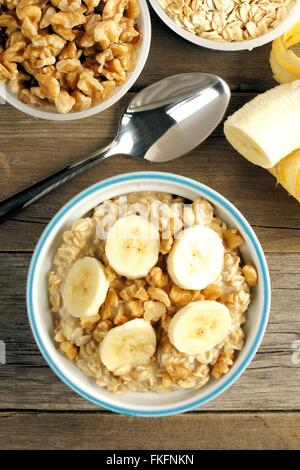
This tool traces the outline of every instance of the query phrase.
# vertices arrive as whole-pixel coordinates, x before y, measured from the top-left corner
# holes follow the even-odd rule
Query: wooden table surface
[[[300,209],[298,203],[276,184],[272,176],[265,171],[249,163],[232,150],[224,138],[221,125],[203,145],[179,160],[159,165],[152,165],[150,169],[173,172],[197,179],[218,191],[234,203],[251,223],[261,242],[268,260],[272,284],[272,305],[270,319],[264,339],[254,360],[240,379],[220,397],[200,409],[179,416],[149,419],[120,416],[97,408],[74,393],[57,378],[44,361],[33,339],[27,319],[25,300],[26,275],[33,249],[46,224],[63,204],[80,191],[103,178],[121,173],[149,169],[144,164],[125,157],[114,157],[63,186],[0,226],[0,339],[6,343],[7,363],[0,366],[0,448],[19,449],[88,449],[223,449],[270,448],[279,449],[300,448],[300,363],[291,360],[296,340],[300,340]],[[250,52],[227,53],[207,50],[194,46],[177,36],[152,13],[153,35],[151,52],[143,73],[127,97],[107,111],[88,119],[63,124],[35,119],[20,112],[8,105],[0,106],[0,198],[5,197],[110,142],[115,133],[120,110],[128,98],[141,88],[164,77],[181,72],[206,71],[221,75],[229,84],[233,93],[230,112],[236,109],[255,95],[275,85],[268,63],[269,45]]]

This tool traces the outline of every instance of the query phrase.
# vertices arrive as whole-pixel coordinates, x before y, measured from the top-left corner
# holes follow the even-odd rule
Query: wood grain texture
[[[266,171],[251,164],[237,154],[224,139],[221,125],[203,145],[187,155],[170,163],[158,164],[149,164],[137,161],[129,157],[119,156],[113,157],[54,191],[1,226],[0,231],[0,251],[32,251],[42,230],[53,215],[66,201],[89,185],[115,174],[148,169],[162,171],[170,171],[194,178],[212,187],[236,204],[257,231],[266,250],[285,252],[299,251],[300,218],[297,202],[280,187],[276,187],[274,178]],[[60,123],[39,120],[23,114],[8,106],[1,106],[1,122],[0,145],[2,156],[0,163],[0,199],[73,162],[111,141],[115,134],[118,117],[124,102],[108,110],[101,115],[81,121],[64,123],[63,132]],[[230,112],[251,98],[253,94],[246,95],[238,93],[233,95]]]
[[[7,365],[0,365],[0,448],[66,448],[141,449],[282,448],[300,448],[300,366],[292,363],[294,341],[300,338],[299,304],[300,300],[300,215],[299,204],[278,186],[271,175],[240,157],[227,143],[220,125],[206,142],[189,154],[171,163],[151,166],[126,157],[116,156],[58,189],[0,226],[0,339],[7,343]],[[173,172],[194,178],[214,188],[234,203],[252,224],[266,253],[270,269],[273,292],[270,320],[262,345],[250,366],[240,379],[220,397],[197,412],[170,418],[148,420],[118,416],[101,411],[69,390],[47,366],[36,346],[28,325],[25,301],[26,276],[32,252],[38,239],[49,220],[66,201],[88,186],[107,177],[122,173],[147,169]],[[48,122],[27,116],[7,105],[0,105],[0,199],[87,155],[110,142],[115,135],[120,112],[137,90],[164,77],[177,73],[206,71],[221,75],[229,84],[233,92],[229,113],[234,111],[257,94],[275,85],[268,62],[270,49],[268,45],[250,52],[227,53],[198,48],[177,36],[153,14],[153,36],[151,52],[145,69],[131,91],[117,104],[100,115],[83,120],[65,123]]]
[[[194,450],[219,449],[298,449],[300,440],[300,413],[256,413],[252,414],[242,413],[237,414],[227,413],[203,413],[199,414],[191,413],[181,416],[161,418],[146,418],[122,417],[106,413],[79,413],[55,413],[0,413],[0,418],[2,425],[0,429],[0,448],[9,449],[99,449],[112,450],[131,449],[140,450],[189,449]],[[30,423],[30,432],[28,432],[28,423]]]

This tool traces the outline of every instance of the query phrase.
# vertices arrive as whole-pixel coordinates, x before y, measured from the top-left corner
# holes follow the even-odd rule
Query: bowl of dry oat
[[[30,324],[36,341],[48,364],[63,382],[80,395],[95,404],[116,412],[139,416],[161,416],[184,412],[203,405],[221,394],[237,380],[252,360],[261,342],[267,323],[270,305],[270,284],[267,264],[261,246],[248,222],[230,202],[212,189],[196,181],[169,173],[139,172],[114,177],[100,182],[82,192],[66,204],[52,219],[39,240],[31,261],[27,285],[27,305]]]
[[[146,0],[95,0],[43,0],[35,2],[23,0],[13,3],[9,0],[2,0],[0,7],[0,97],[18,109],[35,117],[63,121],[78,119],[90,116],[103,111],[118,101],[133,85],[142,71],[148,56],[151,40],[151,24]]]
[[[211,49],[228,51],[251,50],[270,42],[284,33],[295,23],[300,13],[300,0],[168,0],[150,0],[151,5],[161,19],[176,33],[194,44]]]

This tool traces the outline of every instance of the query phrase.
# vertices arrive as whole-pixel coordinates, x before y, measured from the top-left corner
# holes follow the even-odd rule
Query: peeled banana
[[[210,350],[223,341],[228,334],[232,321],[230,313],[228,309],[225,305],[215,301],[198,301],[190,303],[178,311],[173,317],[169,325],[168,335],[171,343],[179,351],[189,355],[195,355],[203,353]]]
[[[267,169],[272,168],[283,158],[300,147],[300,80],[285,84],[280,85],[258,96],[249,102],[227,119],[224,126],[225,136],[234,148],[246,158],[253,163]]]

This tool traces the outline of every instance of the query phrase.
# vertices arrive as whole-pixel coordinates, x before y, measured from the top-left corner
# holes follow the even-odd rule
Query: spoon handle
[[[15,194],[0,202],[0,223],[1,223],[20,210],[28,206],[34,202],[79,174],[108,157],[116,154],[115,148],[118,142],[114,141],[112,143],[100,150],[92,154],[88,157],[76,163],[64,168]]]

